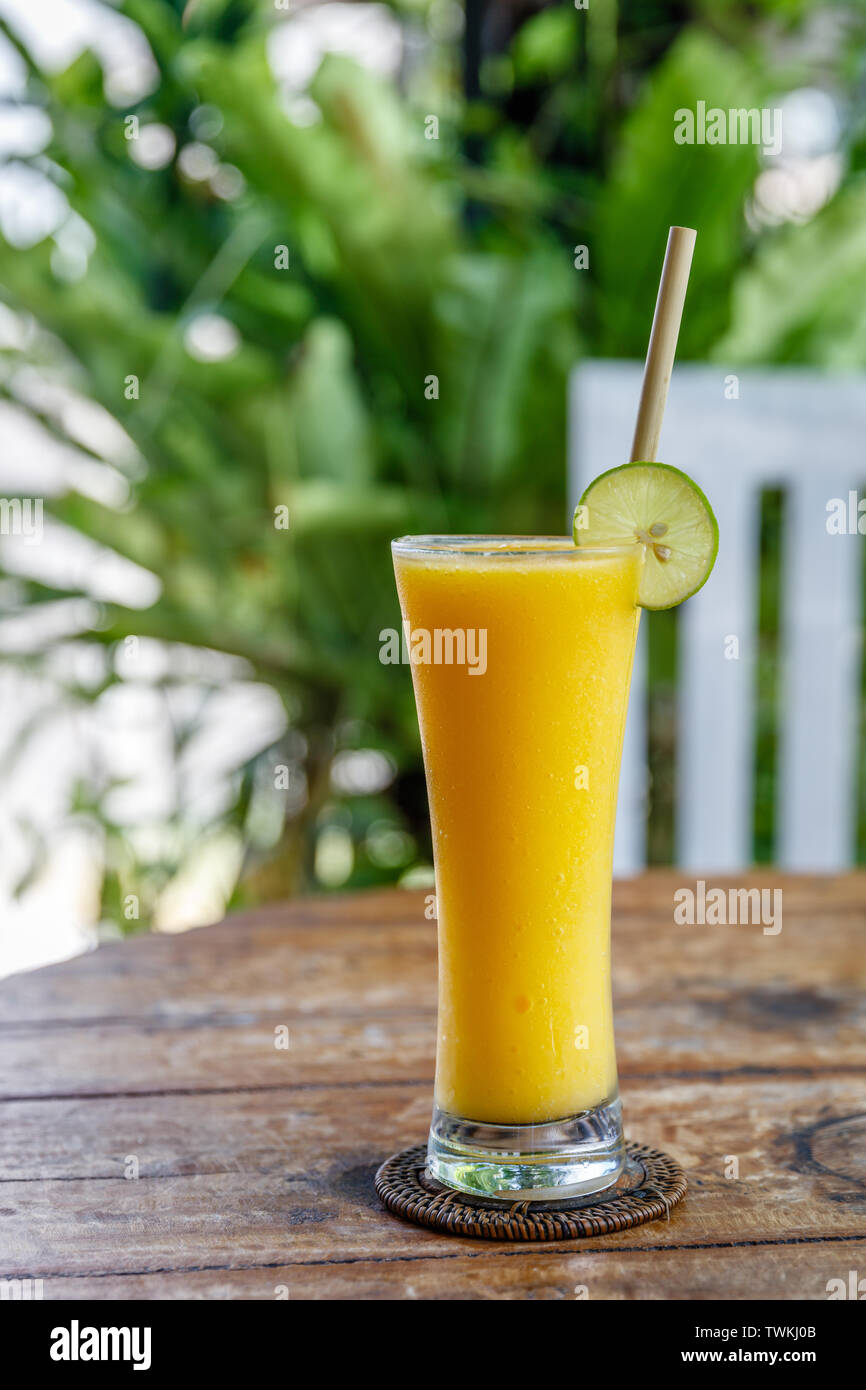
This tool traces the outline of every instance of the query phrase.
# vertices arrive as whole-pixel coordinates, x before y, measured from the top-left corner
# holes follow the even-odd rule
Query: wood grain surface
[[[435,1030],[435,923],[425,918],[422,894],[395,891],[279,905],[185,934],[134,940],[0,983],[0,1278],[42,1278],[45,1299],[826,1299],[828,1280],[866,1272],[866,1015],[864,1000],[866,875],[808,879],[758,873],[735,886],[780,887],[783,895],[783,931],[765,936],[760,926],[677,926],[673,892],[686,883],[681,873],[655,872],[615,886],[614,949],[617,1045],[627,1130],[632,1137],[673,1153],[687,1171],[691,1190],[669,1220],[615,1235],[545,1247],[490,1247],[404,1225],[379,1208],[372,1175],[389,1152],[423,1140],[429,1122]]]

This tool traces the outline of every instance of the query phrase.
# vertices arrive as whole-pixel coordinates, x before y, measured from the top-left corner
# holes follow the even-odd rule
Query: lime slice
[[[646,558],[637,601],[644,609],[665,609],[679,604],[702,588],[712,569],[718,549],[718,525],[706,496],[690,477],[679,469],[656,462],[635,462],[615,468],[600,475],[587,487],[575,512],[574,539],[577,545],[598,545],[640,540],[645,546]]]

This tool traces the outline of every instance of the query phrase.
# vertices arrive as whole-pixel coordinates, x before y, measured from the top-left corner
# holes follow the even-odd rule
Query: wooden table
[[[435,1024],[435,924],[425,918],[423,894],[393,891],[276,906],[182,935],[129,941],[1,983],[0,1277],[42,1277],[44,1298],[571,1299],[582,1285],[592,1299],[825,1299],[827,1280],[866,1272],[866,1055],[864,1017],[866,874],[826,880],[756,874],[748,883],[783,889],[783,930],[773,937],[757,926],[677,926],[672,899],[684,876],[660,871],[616,887],[614,941],[618,1051],[628,1132],[677,1156],[687,1171],[691,1191],[669,1220],[606,1237],[543,1247],[497,1246],[442,1236],[403,1224],[380,1209],[373,1190],[373,1172],[388,1153],[424,1138],[429,1120]]]

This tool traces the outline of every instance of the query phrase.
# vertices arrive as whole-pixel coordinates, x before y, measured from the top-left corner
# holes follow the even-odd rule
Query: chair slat
[[[828,533],[826,502],[835,496],[847,504],[849,490],[856,486],[850,473],[833,461],[819,472],[794,480],[787,499],[783,556],[783,687],[777,808],[779,864],[800,870],[833,871],[849,866],[854,856],[856,827],[857,719],[861,654],[860,589],[861,536]]]
[[[866,382],[862,377],[832,376],[806,368],[750,370],[730,379],[722,366],[684,365],[674,372],[661,443],[661,457],[685,468],[709,494],[720,523],[721,547],[712,582],[679,613],[676,857],[691,869],[736,871],[751,861],[760,490],[780,486],[788,497],[785,525],[783,631],[784,669],[779,702],[780,731],[777,788],[777,858],[788,868],[831,871],[849,865],[854,854],[861,642],[860,537],[827,535],[826,503],[866,480],[866,463],[861,464]],[[592,476],[627,459],[633,412],[640,388],[640,363],[584,362],[573,373],[570,390],[569,451],[572,503]],[[621,781],[615,865],[618,872],[631,872],[643,862],[646,728],[645,653],[635,672]],[[732,637],[740,644],[737,657],[725,645]]]
[[[676,861],[690,869],[723,872],[736,870],[752,861],[754,663],[760,515],[758,493],[742,479],[736,486],[713,488],[713,503],[719,524],[721,543],[711,582],[678,612],[678,635]]]

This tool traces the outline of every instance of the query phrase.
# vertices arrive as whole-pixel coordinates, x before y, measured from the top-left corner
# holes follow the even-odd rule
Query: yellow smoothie
[[[567,540],[503,540],[473,553],[472,542],[451,538],[446,546],[409,554],[395,547],[395,570],[412,670],[425,762],[434,848],[439,944],[439,1007],[435,1102],[453,1116],[501,1124],[526,1124],[565,1118],[613,1099],[617,1090],[610,979],[610,895],[616,795],[630,676],[639,616],[636,599],[643,557],[641,545],[594,553]],[[455,638],[436,643],[436,632],[465,633],[466,661]]]

